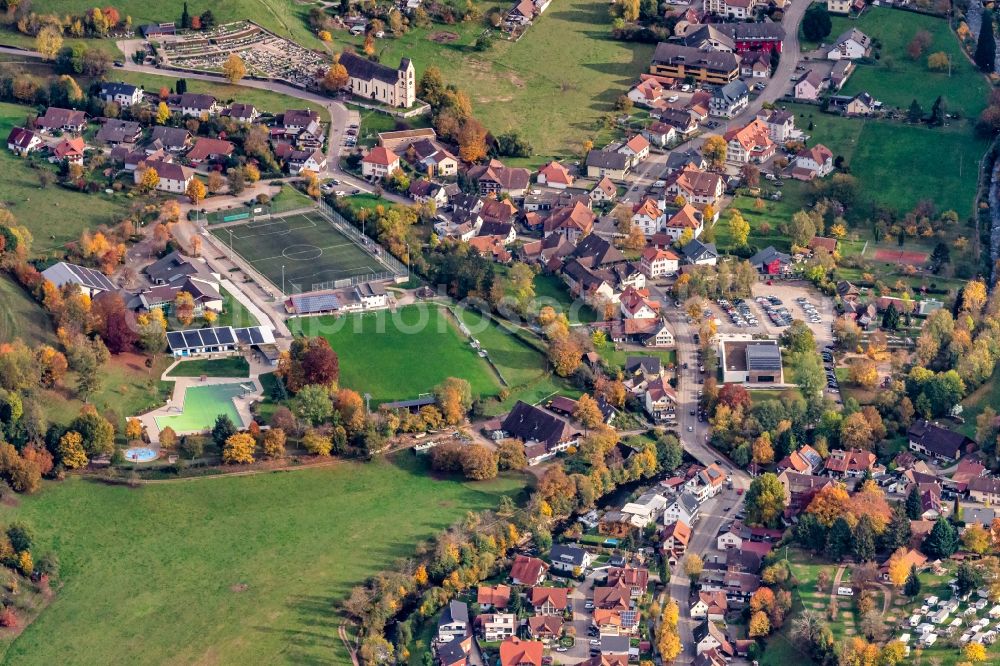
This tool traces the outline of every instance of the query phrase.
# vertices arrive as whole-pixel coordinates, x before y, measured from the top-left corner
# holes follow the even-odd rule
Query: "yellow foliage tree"
[[[163,101],[158,103],[155,121],[158,125],[163,125],[170,120],[171,116],[170,110],[165,102]]]
[[[223,448],[223,462],[229,464],[252,464],[254,461],[254,454],[256,443],[253,437],[248,432],[232,434],[225,442]]]
[[[67,469],[76,469],[86,466],[89,462],[85,451],[83,447],[81,434],[75,431],[69,431],[62,436],[59,440],[57,450],[60,460]]]
[[[55,58],[62,46],[63,40],[61,30],[52,25],[48,25],[40,30],[35,39],[35,49],[47,60],[51,60]]]
[[[874,388],[878,381],[878,371],[876,363],[872,360],[867,358],[857,358],[851,364],[849,368],[849,380],[854,384],[867,389]]]
[[[806,511],[815,516],[820,523],[827,527],[831,526],[837,519],[849,513],[850,497],[846,489],[840,485],[827,486],[820,490],[807,507]]]
[[[987,653],[985,647],[979,643],[973,643],[969,642],[963,650],[963,655],[965,659],[973,663],[984,663],[987,659]]]
[[[986,529],[978,522],[966,527],[962,535],[961,540],[966,549],[977,554],[982,555],[986,553],[990,546],[990,536]]]
[[[241,80],[246,74],[246,67],[241,57],[237,53],[232,53],[225,62],[222,67],[222,71],[224,75],[230,82],[234,84]]]
[[[156,189],[160,181],[159,175],[155,168],[146,166],[141,172],[140,176],[139,187],[142,192],[150,192]]]
[[[263,450],[266,457],[273,459],[283,457],[285,453],[285,446],[286,436],[284,430],[280,428],[272,428],[264,433],[263,440]]]
[[[733,209],[731,213],[730,222],[730,229],[732,236],[733,247],[743,247],[747,245],[751,230],[750,225],[743,217],[738,209]]]
[[[127,420],[125,431],[126,438],[129,440],[137,440],[142,437],[143,429],[141,421],[136,418],[131,418]]]
[[[774,461],[774,452],[769,433],[765,431],[753,442],[752,451],[753,461],[760,465],[768,465]]]
[[[766,613],[762,611],[756,611],[751,616],[749,626],[749,637],[756,638],[766,636],[770,631],[770,622]]]
[[[193,205],[196,205],[204,199],[207,191],[205,186],[198,178],[192,178],[187,187],[185,193]]]
[[[727,143],[723,137],[718,135],[710,135],[704,142],[702,151],[704,156],[709,162],[711,167],[716,168],[721,168],[725,163],[728,149]]]
[[[930,70],[935,71],[944,71],[948,70],[950,63],[949,55],[946,52],[940,51],[929,55],[927,59],[927,65]]]
[[[317,35],[320,40],[324,42],[329,42],[332,40],[332,36],[330,32],[326,30],[320,30]]]
[[[302,444],[310,454],[321,456],[329,456],[332,450],[332,443],[331,438],[314,429],[310,429],[303,437]]]
[[[910,569],[909,565],[902,555],[906,550],[900,547],[890,558],[888,564],[888,569],[889,579],[896,588],[900,589],[904,586],[909,574]]]

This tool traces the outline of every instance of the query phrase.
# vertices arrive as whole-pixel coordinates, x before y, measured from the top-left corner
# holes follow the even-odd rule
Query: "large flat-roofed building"
[[[373,100],[393,107],[411,107],[416,99],[415,71],[412,62],[407,58],[402,59],[398,68],[393,68],[374,62],[345,50],[341,55],[339,62],[345,67],[349,76],[348,89],[356,96]]]
[[[724,85],[739,78],[739,57],[733,53],[705,51],[696,48],[673,43],[662,42],[656,47],[650,68],[650,74],[680,79],[689,77],[702,82]]]
[[[741,339],[721,339],[719,345],[719,356],[723,371],[723,381],[727,383],[784,384],[781,353],[777,340]]]

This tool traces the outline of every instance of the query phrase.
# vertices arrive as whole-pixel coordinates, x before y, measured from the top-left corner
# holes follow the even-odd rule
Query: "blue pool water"
[[[125,459],[130,462],[147,462],[155,459],[159,456],[156,451],[147,447],[134,447],[127,449],[124,453]]]

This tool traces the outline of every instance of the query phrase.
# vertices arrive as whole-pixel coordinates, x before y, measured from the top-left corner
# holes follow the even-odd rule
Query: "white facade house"
[[[517,627],[516,615],[509,613],[482,614],[477,618],[479,622],[482,632],[485,641],[489,642],[502,641],[515,635],[515,631]]]
[[[672,275],[677,273],[679,269],[679,258],[672,251],[668,250],[649,247],[643,253],[640,265],[644,273],[651,278],[656,278],[665,275]]]
[[[179,194],[185,193],[189,184],[194,177],[194,170],[175,163],[152,160],[145,162],[146,169],[154,169],[160,178],[156,190]],[[134,183],[139,184],[146,170],[137,168],[133,172]]]
[[[365,178],[384,178],[400,168],[400,159],[395,153],[387,148],[376,146],[362,160],[362,173]]]
[[[106,102],[113,102],[118,104],[122,107],[126,107],[138,104],[142,102],[144,94],[142,88],[130,84],[119,82],[106,82],[101,85],[99,97]]]
[[[867,56],[871,47],[871,38],[856,28],[853,28],[846,31],[839,36],[833,46],[827,53],[827,59],[832,60],[853,60],[863,58]]]

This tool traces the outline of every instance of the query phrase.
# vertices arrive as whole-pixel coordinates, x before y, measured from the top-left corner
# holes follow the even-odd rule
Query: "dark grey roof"
[[[181,255],[178,251],[174,251],[148,266],[144,270],[146,275],[155,282],[168,283],[196,273],[199,269],[186,258]]]
[[[210,109],[217,101],[215,97],[211,95],[202,93],[184,93],[179,96],[178,102],[180,107],[199,109]]]
[[[415,407],[420,407],[435,404],[436,400],[434,396],[430,395],[422,397],[408,400],[403,400],[384,403],[381,404],[381,408],[388,409],[399,409]]]
[[[913,423],[910,427],[908,434],[910,440],[918,444],[934,454],[957,459],[966,445],[973,441],[960,433],[939,426],[925,420],[920,420]]]
[[[748,370],[780,370],[782,366],[781,361],[781,353],[777,344],[770,344],[759,343],[747,345],[746,349],[747,363]]]
[[[356,291],[359,297],[366,297],[383,296],[387,293],[383,283],[364,283],[357,286]]]
[[[569,424],[555,416],[521,401],[518,401],[512,410],[504,420],[501,429],[512,437],[519,439],[524,442],[534,441],[543,443],[549,446],[556,445],[567,433]]]
[[[553,563],[558,562],[578,567],[583,566],[587,552],[585,549],[572,545],[557,544],[552,546],[549,558]]]
[[[190,135],[186,129],[173,127],[161,126],[157,126],[152,131],[151,140],[155,141],[158,140],[162,143],[164,147],[183,147],[186,143]]]
[[[695,149],[691,148],[683,151],[673,151],[667,156],[666,165],[667,169],[672,172],[680,170],[689,164],[700,166],[704,160],[703,156]]]
[[[717,26],[718,30],[733,39],[738,41],[751,40],[780,41],[784,39],[785,35],[785,31],[780,23],[770,22],[758,22],[742,23],[735,23],[721,24]]]
[[[703,243],[697,239],[692,239],[682,250],[683,255],[691,261],[703,258],[707,256],[719,256],[714,243]]]
[[[400,78],[399,70],[378,63],[348,51],[343,51],[340,56],[339,62],[346,68],[349,75],[353,78],[368,80],[376,79],[394,85]],[[405,68],[405,58],[400,69]]]
[[[627,168],[629,161],[629,157],[622,153],[602,151],[600,150],[592,150],[587,154],[586,164],[588,167],[592,166],[600,168],[618,170]]]
[[[106,82],[101,85],[101,95],[106,96],[112,96],[123,95],[131,97],[137,89],[137,86],[136,86],[122,82]]]
[[[115,119],[107,119],[96,135],[97,140],[112,143],[124,142],[133,140],[141,133],[141,127],[138,123],[131,121],[126,121]]]
[[[689,492],[685,491],[679,496],[677,501],[681,508],[685,510],[690,515],[694,514],[697,510],[699,505],[697,498]]]
[[[461,622],[467,625],[469,621],[468,607],[466,603],[461,601],[453,600],[443,611],[440,619],[439,626],[447,624],[457,623]]]
[[[445,664],[453,664],[468,656],[462,645],[462,638],[456,638],[445,644],[438,646],[437,653],[440,663]]]
[[[738,68],[739,60],[735,54],[726,52],[716,52],[702,51],[696,48],[668,42],[661,42],[657,46],[652,59],[653,64],[677,65],[682,64],[686,66],[704,67],[712,70],[730,72]]]
[[[773,246],[769,246],[759,251],[748,260],[750,264],[756,268],[762,265],[767,265],[778,259],[783,264],[787,264],[791,262],[791,258],[789,255],[776,250]]]
[[[602,636],[600,642],[601,651],[602,655],[627,655],[630,647],[630,640],[629,636]]]
[[[651,356],[627,356],[624,370],[628,373],[633,374],[638,371],[648,374],[659,374],[661,371],[661,361],[659,357]]]
[[[749,97],[749,87],[742,80],[736,80],[723,86],[716,87],[712,92],[713,100],[722,100],[728,103],[733,103],[745,97]]]
[[[698,28],[690,32],[678,40],[682,45],[696,48],[710,42],[714,42],[730,50],[735,50],[735,43],[732,36],[720,29],[721,26],[710,24],[703,24]]]
[[[89,289],[95,289],[105,291],[113,291],[117,288],[105,275],[94,269],[65,262],[59,262],[43,271],[42,276],[57,287],[61,287],[65,284],[76,284]]]
[[[578,242],[577,246],[572,255],[587,264],[592,268],[594,268],[627,261],[626,257],[607,240],[596,234],[590,234]]]

